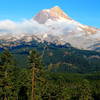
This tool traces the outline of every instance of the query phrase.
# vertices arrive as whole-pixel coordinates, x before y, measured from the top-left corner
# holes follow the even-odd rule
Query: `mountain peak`
[[[57,12],[58,11],[62,11],[62,10],[59,6],[55,6],[53,7],[49,10],[53,10]]]
[[[49,19],[56,21],[57,20],[66,19],[64,20],[69,19],[70,19],[68,15],[64,13],[62,9],[60,7],[56,6],[54,7],[49,9],[45,9],[39,12],[34,18],[35,20],[41,24],[43,24]]]
[[[54,13],[60,17],[67,18],[68,18],[67,14],[65,14],[61,8],[57,6],[54,7],[49,10],[53,13]]]

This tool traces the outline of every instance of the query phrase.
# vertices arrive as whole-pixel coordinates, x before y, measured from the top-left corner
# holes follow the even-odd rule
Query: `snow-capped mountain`
[[[33,19],[29,20],[19,23],[16,24],[12,22],[13,23],[9,22],[8,24],[10,23],[12,27],[9,28],[8,26],[6,29],[7,24],[2,26],[0,22],[0,40],[9,42],[10,41],[24,41],[28,42],[34,39],[40,42],[44,42],[45,41],[49,42],[53,42],[57,44],[64,44],[69,43],[73,46],[82,49],[87,49],[92,50],[100,48],[100,29],[99,29],[85,25],[81,24],[80,23],[76,21],[71,18],[65,13],[57,6],[54,7],[50,9],[45,9],[41,11],[35,16],[34,15]]]
[[[35,20],[41,24],[45,24],[48,20],[56,21],[60,20],[59,21],[67,20],[65,19],[71,20],[68,15],[63,12],[58,6],[56,6],[50,9],[46,9],[39,12],[34,18]]]
[[[93,45],[99,43],[100,43],[100,29],[99,29],[85,25],[81,24],[80,23],[76,21],[71,18],[66,14],[58,7],[56,7],[58,6],[54,7],[50,9],[46,9],[39,12],[34,18],[34,20],[35,20],[39,23],[45,25],[47,28],[48,26],[49,31],[48,32],[44,34],[45,40],[49,41],[53,41],[52,40],[53,37],[50,39],[50,36],[55,36],[61,41],[61,44],[63,40],[63,43],[68,42],[73,46],[76,47],[86,49],[91,49],[91,46],[93,50],[92,44]],[[99,45],[98,46],[99,48]]]

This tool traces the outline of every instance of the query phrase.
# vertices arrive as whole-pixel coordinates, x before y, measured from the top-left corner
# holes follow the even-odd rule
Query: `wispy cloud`
[[[10,20],[6,20],[0,21],[0,34],[7,33],[16,33],[14,34],[18,33],[16,34],[26,33],[31,34],[41,32],[47,31],[47,28],[43,25],[39,24],[35,21],[31,19],[29,20],[24,20],[20,22],[15,22]]]

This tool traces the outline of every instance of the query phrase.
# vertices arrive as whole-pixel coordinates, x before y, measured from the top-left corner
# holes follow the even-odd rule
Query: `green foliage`
[[[89,81],[85,79],[82,81],[82,83],[80,87],[79,86],[80,90],[79,88],[80,93],[79,96],[79,100],[93,100],[91,91]]]
[[[23,56],[25,57],[28,55],[27,59],[27,63],[23,63],[27,66],[26,68],[18,67],[18,62],[16,62],[17,66],[15,65],[15,61],[12,59],[14,58],[16,54],[13,55],[8,51],[7,50],[3,52],[2,53],[0,56],[0,100],[4,100],[5,98],[8,100],[31,100],[32,90],[32,69],[34,66],[35,70],[35,88],[34,88],[36,100],[100,100],[100,71],[93,73],[84,74],[74,73],[78,71],[84,72],[86,69],[83,67],[85,66],[89,72],[88,68],[90,68],[90,65],[93,64],[92,60],[89,59],[87,55],[87,57],[83,57],[83,53],[86,53],[81,51],[76,51],[78,52],[67,50],[67,56],[60,57],[62,56],[65,51],[64,49],[61,50],[56,48],[55,49],[49,48],[49,50],[45,50],[43,60],[41,57],[41,51],[40,49],[40,54],[35,51],[31,51],[29,54]],[[98,62],[98,64],[96,65],[92,65],[98,67],[99,63],[97,59],[94,60]],[[43,65],[42,60],[45,61],[45,65]],[[79,52],[80,52],[80,55],[75,55]],[[20,62],[22,61],[21,59],[17,59],[16,61],[21,60]],[[48,69],[44,67],[47,66],[49,65]],[[66,72],[70,72],[71,73],[66,73]],[[81,53],[81,52],[82,52],[82,56]],[[95,69],[90,69],[93,70]],[[85,70],[83,71],[80,70]]]
[[[0,93],[1,99],[5,98],[3,99],[8,99],[12,98],[13,92],[12,94],[13,88],[13,81],[12,83],[13,70],[14,66],[13,65],[13,61],[11,53],[7,50],[5,50],[0,57]]]
[[[11,53],[7,50],[4,50],[0,57],[0,64],[1,66],[8,65],[12,65],[13,63],[12,57]]]
[[[60,45],[50,44],[43,42],[45,43],[38,43],[35,41],[30,41],[32,42],[28,44],[28,43],[20,45],[19,46],[12,49],[11,51],[12,51],[17,62],[17,66],[20,67],[25,67],[25,68],[29,67],[28,60],[27,56],[29,55],[29,51],[34,49],[39,52],[39,54],[43,55],[42,54],[44,51],[42,62],[43,60],[43,62],[47,69],[49,65],[50,67],[50,71],[55,72],[64,72],[81,73],[88,73],[100,71],[100,54],[99,52],[83,50],[76,49],[72,47],[61,47]],[[46,49],[45,47],[46,45]]]
[[[31,65],[32,68],[34,63],[34,67],[38,69],[40,69],[42,64],[41,58],[39,54],[38,55],[37,51],[34,50],[30,51],[29,62]]]

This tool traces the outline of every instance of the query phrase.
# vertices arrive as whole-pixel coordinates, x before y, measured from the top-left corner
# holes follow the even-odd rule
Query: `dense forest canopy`
[[[0,100],[100,100],[100,57],[100,52],[79,50],[72,47],[60,46],[56,46],[53,44],[47,45],[45,48],[44,44],[43,44],[39,43],[37,47],[35,44],[34,50],[32,46],[26,45],[22,45],[15,48],[9,48],[4,50],[0,52]]]

